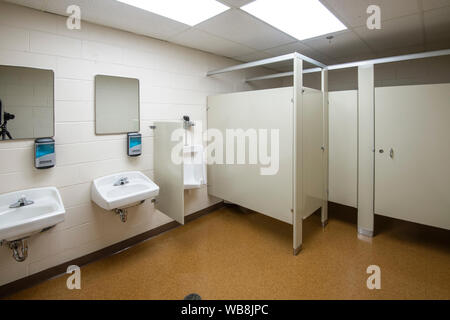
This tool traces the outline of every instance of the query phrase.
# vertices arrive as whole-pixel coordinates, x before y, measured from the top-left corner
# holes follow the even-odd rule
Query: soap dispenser
[[[142,135],[139,133],[128,133],[127,136],[127,142],[128,140],[127,147],[128,145],[127,152],[128,156],[132,157],[136,157],[141,155],[142,153]]]
[[[56,163],[55,144],[55,140],[52,138],[40,138],[35,140],[35,167],[38,169],[46,169],[54,167]]]

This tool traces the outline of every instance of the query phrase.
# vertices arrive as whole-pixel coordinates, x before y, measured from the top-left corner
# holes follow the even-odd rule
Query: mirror
[[[101,75],[95,76],[95,106],[96,134],[116,134],[132,132],[137,132],[140,130],[139,117],[139,80],[135,79]]]
[[[0,66],[0,140],[7,140],[54,137],[54,74],[52,70],[47,70],[23,67],[7,66]]]

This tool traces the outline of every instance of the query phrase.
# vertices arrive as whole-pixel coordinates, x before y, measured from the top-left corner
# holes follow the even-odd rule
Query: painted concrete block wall
[[[101,176],[127,170],[140,170],[152,178],[153,168],[153,134],[149,126],[154,120],[170,120],[181,119],[182,115],[189,115],[192,120],[206,122],[206,99],[208,95],[239,90],[248,90],[273,85],[273,82],[249,85],[244,82],[245,77],[263,75],[267,70],[253,70],[208,78],[204,75],[208,70],[234,65],[236,61],[146,37],[83,22],[81,30],[69,30],[65,27],[67,18],[0,2],[0,65],[10,65],[52,69],[55,73],[55,131],[57,166],[51,170],[39,171],[33,168],[33,140],[25,140],[0,142],[0,193],[44,186],[56,186],[61,193],[67,213],[65,222],[45,233],[37,235],[29,241],[29,258],[23,263],[14,262],[7,247],[0,247],[0,285],[16,280],[89,253],[159,226],[171,220],[156,210],[150,202],[129,211],[128,223],[124,224],[113,213],[102,210],[90,201],[91,180]],[[102,74],[136,78],[140,79],[141,121],[141,132],[143,136],[143,156],[129,159],[126,154],[126,135],[96,136],[94,118],[94,78],[95,74]],[[219,200],[208,197],[206,187],[186,193],[185,212],[189,214],[209,206]]]

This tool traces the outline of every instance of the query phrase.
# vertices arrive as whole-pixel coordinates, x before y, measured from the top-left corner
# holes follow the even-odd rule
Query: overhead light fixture
[[[197,24],[221,13],[229,9],[230,8],[215,0],[117,0],[117,1],[142,9],[183,23],[192,26]]]
[[[299,40],[303,40],[347,29],[347,27],[340,21],[318,0],[256,0],[240,8],[241,9]]]

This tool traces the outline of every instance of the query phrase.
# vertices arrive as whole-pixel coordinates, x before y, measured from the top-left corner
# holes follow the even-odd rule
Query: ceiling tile
[[[423,10],[429,10],[450,6],[450,0],[423,0]]]
[[[382,29],[378,30],[368,30],[365,26],[356,28],[353,30],[377,53],[389,49],[414,46],[423,44],[423,32],[422,19],[420,14],[414,15],[383,22]]]
[[[45,4],[45,0],[6,0],[6,2],[14,3],[20,5],[36,9],[41,10],[44,8]]]
[[[292,60],[288,60],[286,61],[285,61],[268,65],[267,68],[269,68],[277,71],[280,72],[292,71],[293,69],[293,62]],[[308,69],[315,68],[318,67],[314,65],[305,61],[303,61],[303,69]]]
[[[365,53],[367,54],[363,54],[354,56],[343,57],[337,58],[334,60],[336,61],[335,64],[339,64],[357,61],[362,61],[374,59],[385,55],[378,55],[378,56],[374,53]]]
[[[427,42],[436,42],[444,40],[450,40],[450,6],[448,7],[442,8],[425,12],[424,15],[424,20],[425,30]],[[450,42],[448,46],[450,49]]]
[[[424,45],[418,45],[414,46],[404,47],[404,46],[391,49],[388,49],[381,52],[376,55],[375,58],[389,57],[403,55],[409,54],[418,53],[426,51]]]
[[[447,39],[447,40],[439,42],[435,42],[429,43],[426,44],[426,51],[432,51],[448,49],[450,48],[450,39]]]
[[[370,54],[371,52],[370,48],[356,35],[351,31],[347,30],[331,34],[334,38],[330,40],[324,36],[302,41],[307,45],[312,48],[320,52],[326,53],[329,56],[333,58],[341,58],[346,57],[350,58]]]
[[[419,3],[417,0],[342,0],[323,0],[322,2],[333,11],[334,11],[346,21],[349,25],[351,27],[365,26],[368,18],[367,9],[369,5],[378,5],[381,9],[381,17],[382,21],[414,14],[420,12]]]
[[[114,0],[46,0],[43,10],[57,14],[67,16],[66,10],[69,5],[76,5],[80,6],[82,19],[86,21],[132,32],[157,38],[164,40],[189,28],[189,26],[152,13],[147,11],[136,8]],[[12,2],[29,6],[27,3],[33,1],[25,0],[9,0]]]
[[[192,28],[188,30],[181,33],[176,36],[169,39],[169,41],[175,43],[197,49],[229,57],[241,56],[249,54],[254,52],[254,50],[240,44],[232,42],[228,40],[220,38],[198,29]]]
[[[275,47],[265,50],[264,51],[274,56],[282,55],[295,52],[298,52],[305,55],[312,54],[313,50],[299,41],[297,41],[284,45]]]
[[[259,60],[269,58],[271,57],[271,55],[262,51],[255,51],[249,54],[232,57],[235,59],[240,61],[247,62]]]
[[[273,56],[277,56],[297,52],[319,61],[325,64],[330,64],[334,63],[334,59],[326,54],[314,50],[310,47],[299,41],[266,50],[265,51]]]
[[[147,11],[143,10],[112,0],[95,0],[95,4],[93,12],[88,14],[87,20],[125,30],[165,40],[172,36],[177,34],[189,28],[187,25]],[[106,12],[104,8],[108,8]],[[127,16],[127,19],[122,18]]]
[[[220,2],[224,3],[224,4],[235,8],[239,8],[251,2],[256,1],[254,0],[217,0]]]
[[[394,55],[442,48],[450,48],[450,0],[320,0],[346,24],[355,27],[353,31],[344,31],[333,34],[335,38],[330,42],[323,36],[301,42],[241,10],[235,9],[255,0],[219,0],[233,8],[200,24],[194,28],[158,15],[112,0],[5,0],[9,2],[65,16],[67,7],[73,4],[81,6],[83,20],[97,24],[132,32],[138,34],[171,41],[186,46],[245,61],[252,61],[294,52],[298,52],[329,65],[349,61],[368,59],[374,57]],[[368,15],[365,10],[371,4],[381,5],[383,22],[381,30],[368,30],[365,25]],[[88,25],[84,36],[88,37],[92,32],[88,28],[97,29],[97,34],[102,34],[105,42],[114,42],[115,37],[122,37],[111,30],[110,34],[100,26]],[[289,64],[279,66],[281,70],[289,68]],[[422,20],[421,9],[425,10]],[[425,45],[423,37],[425,26]]]
[[[198,28],[220,37],[223,38],[246,45],[257,50],[262,50],[293,42],[295,39],[261,21],[242,11],[241,10],[231,9],[215,17],[196,26]]]
[[[292,63],[290,64],[281,65],[273,66],[269,66],[270,69],[275,70],[279,72],[288,72],[293,70],[293,65]]]

